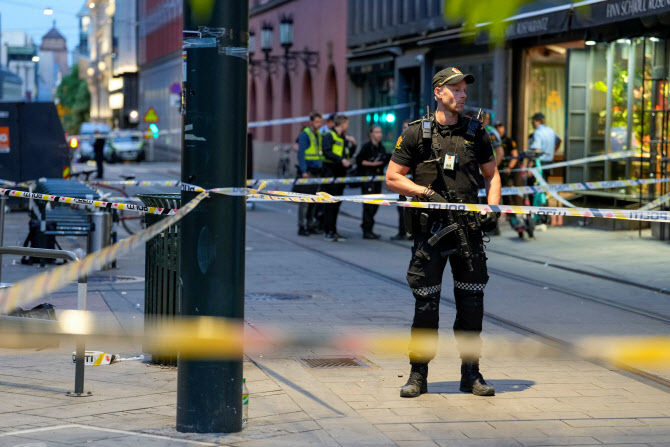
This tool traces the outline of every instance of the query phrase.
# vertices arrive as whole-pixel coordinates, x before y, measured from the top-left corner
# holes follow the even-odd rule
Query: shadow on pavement
[[[534,381],[524,380],[487,380],[488,383],[495,387],[496,394],[500,394],[512,392],[521,392],[526,390],[536,383]],[[456,381],[445,381],[441,382],[428,382],[428,392],[434,394],[463,394],[459,390],[460,382]]]

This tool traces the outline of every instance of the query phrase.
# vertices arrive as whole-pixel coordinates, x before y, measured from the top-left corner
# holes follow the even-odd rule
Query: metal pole
[[[0,247],[4,245],[4,233],[5,213],[5,203],[6,199],[3,195],[0,199]],[[2,268],[2,257],[0,254],[0,278],[1,278]]]
[[[211,0],[211,7],[204,7],[209,2],[184,0],[184,15],[183,81],[182,181],[206,188],[226,186],[244,187],[246,174],[248,40],[248,2],[236,0]],[[180,266],[181,300],[178,305],[180,315],[236,318],[242,324],[244,315],[245,198],[212,194],[182,221],[180,232]],[[242,357],[226,361],[178,359],[177,430],[181,432],[216,433],[239,432],[242,428]],[[196,195],[192,192],[182,191],[182,203],[186,203]]]

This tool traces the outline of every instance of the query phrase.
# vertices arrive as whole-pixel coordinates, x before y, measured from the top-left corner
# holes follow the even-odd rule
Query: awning
[[[572,4],[566,4],[558,6],[539,8],[529,12],[521,13],[503,20],[503,24],[506,26],[505,39],[506,41],[530,37],[561,33],[569,30],[570,26],[570,19],[572,12]],[[477,25],[477,28],[483,28],[485,32],[480,32],[475,39],[475,44],[487,44],[490,38],[489,33],[490,23]]]
[[[351,59],[348,61],[347,68],[349,74],[364,74],[374,72],[379,72],[391,70],[393,69],[394,56],[388,55],[380,56],[357,59]]]
[[[511,40],[548,34],[554,34],[568,31],[571,12],[571,5],[557,7],[544,9],[536,12],[522,14],[508,18],[503,22],[511,22],[506,30],[506,40]]]
[[[670,13],[670,0],[606,0],[598,2],[587,2],[590,4],[576,5],[575,12],[571,27],[573,29],[581,29],[623,21],[633,19],[649,17],[665,13]]]

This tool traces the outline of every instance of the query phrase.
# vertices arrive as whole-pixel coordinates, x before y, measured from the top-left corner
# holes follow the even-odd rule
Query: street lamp
[[[48,7],[44,9],[43,12],[44,15],[51,15],[55,12],[49,7]]]
[[[288,50],[293,44],[293,21],[292,17],[288,16],[282,16],[280,23],[280,42],[281,46]]]
[[[249,32],[249,64],[251,68],[251,74],[254,76],[259,73],[259,68],[263,68],[271,74],[276,73],[278,65],[281,61],[286,71],[294,71],[297,67],[298,61],[302,60],[306,69],[317,68],[319,64],[319,53],[309,50],[308,46],[302,51],[297,52],[291,51],[294,41],[294,33],[293,28],[294,22],[291,16],[286,15],[281,17],[279,25],[279,31],[280,45],[284,50],[284,54],[280,56],[272,56],[271,53],[273,49],[273,25],[267,21],[262,25],[260,38],[261,40],[260,48],[263,52],[265,56],[263,60],[254,60],[253,57],[255,49],[255,32]]]
[[[90,2],[88,5],[89,9],[93,9],[95,7],[95,3],[94,2]]]
[[[39,62],[40,59],[39,56],[33,56],[32,58],[32,62]]]
[[[261,31],[261,49],[266,55],[266,60],[269,56],[269,53],[273,50],[273,29],[272,25],[267,22],[263,24]]]

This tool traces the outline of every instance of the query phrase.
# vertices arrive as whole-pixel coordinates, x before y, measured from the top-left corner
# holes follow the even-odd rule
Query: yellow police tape
[[[294,335],[280,329],[257,327],[245,333],[243,321],[216,317],[187,317],[167,318],[141,328],[123,330],[107,319],[96,320],[91,312],[67,310],[59,312],[59,321],[16,318],[0,325],[0,348],[35,348],[58,347],[58,343],[71,344],[83,337],[88,345],[142,344],[144,351],[157,355],[178,355],[183,359],[228,359],[239,358],[243,355],[262,355],[283,348],[327,348],[339,352],[372,352],[376,354],[405,356],[410,349],[409,331],[403,333],[384,331],[375,335],[357,332],[356,328],[330,334],[325,332],[320,334]],[[612,363],[637,367],[670,367],[670,336],[634,337],[587,337],[572,344],[560,346],[542,343],[531,338],[485,337],[482,351],[480,337],[459,333],[457,340],[450,335],[437,338],[434,332],[413,330],[410,348],[415,353],[426,347],[444,352],[459,352],[462,357],[479,357],[480,353],[487,357],[553,357],[571,355],[589,359],[599,359]]]
[[[320,192],[315,195],[292,193],[281,191],[263,191],[263,194],[249,192],[248,197],[262,200],[275,201],[311,203],[334,203],[340,201],[362,203],[383,206],[391,206],[406,207],[436,210],[448,210],[472,212],[497,212],[511,214],[527,214],[550,215],[595,218],[595,217],[613,219],[659,222],[670,222],[670,212],[666,211],[610,209],[594,208],[519,206],[457,203],[398,201],[383,199],[377,199],[347,198],[347,196],[332,196],[324,192]],[[214,193],[230,195],[243,195],[244,188],[217,188],[209,191]],[[204,191],[204,189],[193,185],[182,184],[182,190],[195,191]]]
[[[46,294],[54,291],[81,277],[110,263],[119,256],[139,247],[147,241],[178,222],[182,218],[193,210],[204,198],[208,197],[208,192],[202,192],[175,213],[149,227],[143,231],[96,252],[90,254],[78,262],[70,263],[57,267],[50,271],[28,278],[16,283],[12,287],[0,289],[0,313],[6,313],[23,303],[32,301]]]
[[[13,190],[9,189],[0,189],[0,195],[28,199],[38,200],[76,205],[81,205],[92,206],[105,209],[114,209],[128,211],[133,211],[146,214],[173,215],[177,213],[178,209],[170,209],[131,204],[127,203],[109,202],[105,201],[52,195]]]

